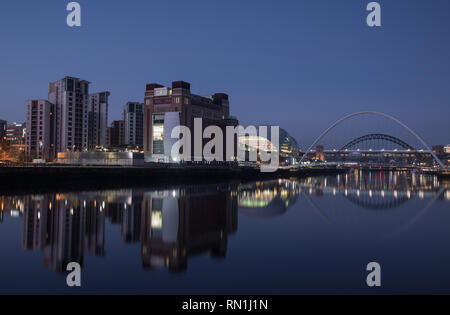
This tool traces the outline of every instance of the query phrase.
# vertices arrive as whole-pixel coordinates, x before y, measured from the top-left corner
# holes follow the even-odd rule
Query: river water
[[[171,186],[156,188],[139,188],[19,195],[0,194],[0,293],[134,293],[157,294],[279,294],[326,293],[450,293],[450,184],[435,177],[405,172],[368,172],[354,171],[349,174],[243,183],[233,182],[218,184]],[[366,285],[367,265],[372,261],[381,265],[381,287],[371,288]],[[74,261],[81,265],[81,288],[68,287],[66,265]]]

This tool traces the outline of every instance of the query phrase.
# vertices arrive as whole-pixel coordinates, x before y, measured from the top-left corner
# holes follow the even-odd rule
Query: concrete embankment
[[[221,182],[230,180],[237,181],[263,180],[267,179],[295,177],[328,174],[334,174],[342,171],[335,168],[326,168],[302,170],[294,170],[281,169],[273,173],[263,173],[257,169],[249,167],[194,166],[190,167],[88,167],[66,166],[37,166],[33,167],[0,167],[0,191],[38,191],[50,189],[76,189],[95,189],[136,186],[158,186],[172,184],[188,184]]]

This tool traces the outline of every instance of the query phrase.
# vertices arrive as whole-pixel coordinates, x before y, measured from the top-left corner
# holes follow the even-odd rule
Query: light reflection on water
[[[64,290],[65,281],[56,280],[42,270],[50,270],[63,276],[68,262],[79,262],[87,273],[92,268],[87,282],[89,289],[95,290],[107,288],[114,291],[167,292],[175,287],[182,292],[216,292],[235,293],[236,283],[243,293],[258,289],[260,293],[273,293],[275,283],[279,292],[333,292],[337,284],[307,262],[327,257],[334,250],[335,244],[325,243],[321,238],[330,233],[343,252],[351,249],[363,251],[362,242],[386,249],[387,240],[411,234],[424,216],[438,205],[448,209],[450,204],[450,191],[448,183],[442,182],[436,177],[407,173],[385,172],[361,172],[357,170],[348,174],[296,179],[284,179],[245,183],[226,183],[215,185],[176,186],[162,189],[134,188],[130,189],[0,197],[0,249],[9,259],[10,269],[1,271],[0,291],[17,290]],[[158,288],[149,289],[149,283],[141,282],[142,272],[147,272],[165,283]],[[114,284],[100,273],[103,269],[122,274]],[[303,263],[309,274],[317,273],[314,281],[293,265]],[[266,256],[267,252],[275,252],[292,262],[292,269],[276,255]],[[306,258],[295,249],[303,246],[306,250],[315,248]],[[24,269],[31,268],[30,263],[33,267],[32,277],[20,277]],[[175,279],[167,276],[173,273],[195,277],[195,282],[187,277]],[[208,274],[221,275],[214,284],[207,282]],[[247,263],[266,267],[264,272],[258,268],[244,269]],[[41,283],[49,280],[45,287],[32,284],[37,278]],[[360,291],[360,286],[343,287],[347,290]],[[241,273],[255,280],[253,284],[242,278]],[[40,253],[32,257],[24,256],[23,252]],[[267,282],[259,283],[263,273]],[[300,276],[304,282],[295,281]],[[170,273],[160,273],[164,269]],[[134,250],[131,255],[128,247]],[[15,247],[10,244],[21,244]]]

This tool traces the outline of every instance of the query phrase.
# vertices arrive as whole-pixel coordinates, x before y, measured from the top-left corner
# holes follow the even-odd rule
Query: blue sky
[[[366,22],[368,0],[226,0],[163,1],[135,0],[120,1],[94,0],[79,1],[82,9],[82,28],[69,28],[66,24],[66,0],[1,0],[0,5],[0,120],[25,121],[25,103],[26,99],[47,98],[48,83],[67,75],[76,76],[91,81],[91,92],[106,90],[111,91],[110,118],[119,120],[124,103],[128,101],[143,101],[145,84],[153,82],[168,84],[175,79],[191,82],[193,93],[205,95],[223,91],[230,95],[232,114],[238,116],[242,124],[277,124],[288,130],[305,147],[335,120],[346,114],[363,110],[377,110],[396,116],[422,135],[429,144],[450,142],[450,0],[399,0],[379,1],[382,8],[382,28],[368,28]],[[361,124],[354,122],[354,137],[362,135]]]

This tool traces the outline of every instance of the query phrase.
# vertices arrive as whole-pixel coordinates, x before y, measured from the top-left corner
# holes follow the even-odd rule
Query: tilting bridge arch
[[[440,160],[425,142],[424,140],[405,124],[399,120],[392,116],[384,113],[372,111],[365,111],[363,112],[359,112],[345,116],[334,123],[326,130],[316,139],[305,153],[299,162],[301,163],[305,160],[310,151],[332,130],[345,121],[357,116],[368,115],[373,115],[383,117],[389,119],[394,122],[401,126],[405,129],[411,134],[426,148],[426,152],[432,155],[432,156],[442,169],[446,168],[445,167],[441,160]]]

